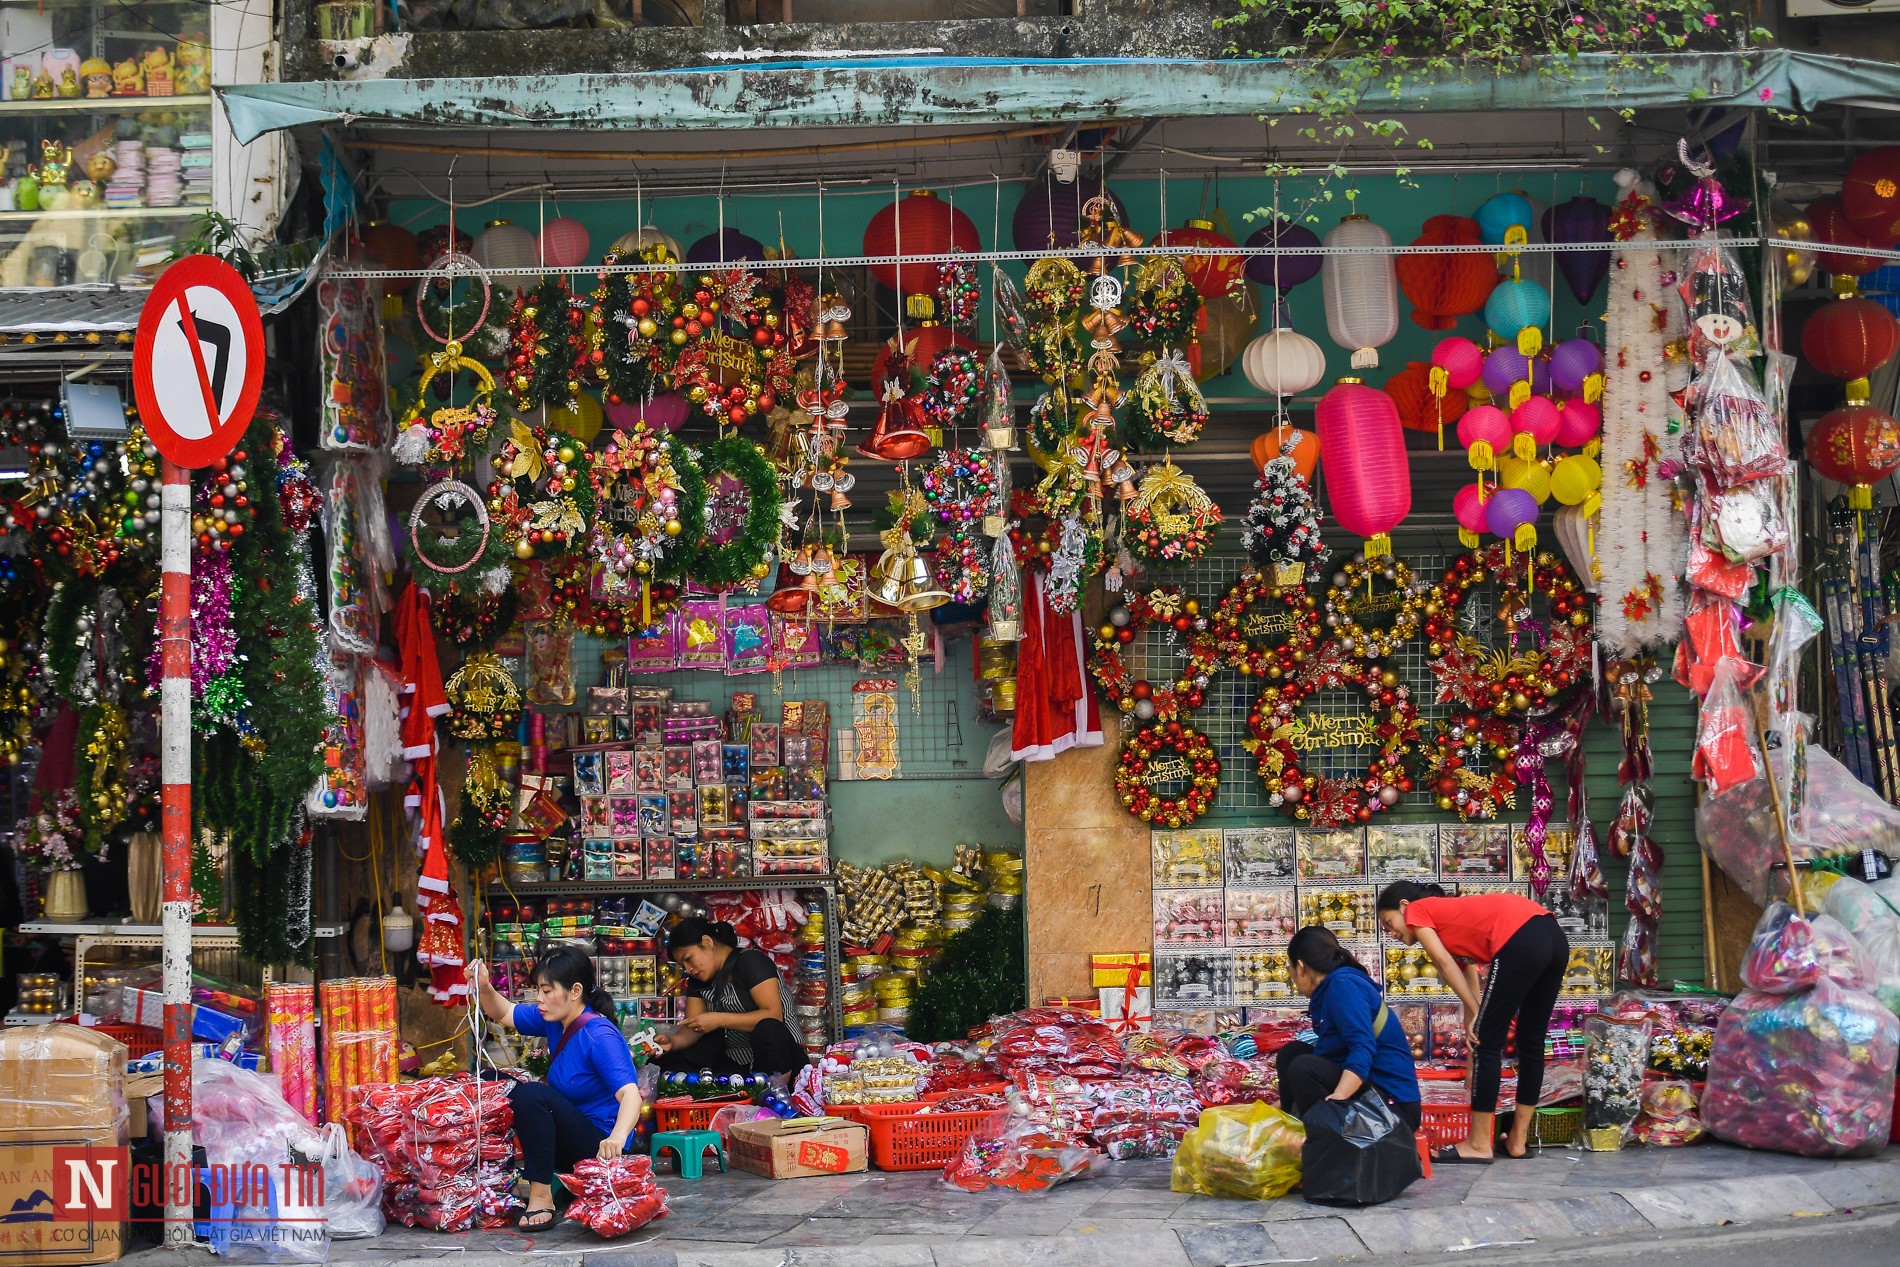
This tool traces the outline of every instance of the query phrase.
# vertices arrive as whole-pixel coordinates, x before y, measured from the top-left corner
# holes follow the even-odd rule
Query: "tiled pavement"
[[[667,1176],[671,1215],[619,1241],[605,1241],[571,1223],[532,1238],[508,1231],[453,1236],[393,1227],[381,1238],[332,1244],[330,1262],[375,1267],[453,1258],[453,1267],[502,1267],[503,1260],[530,1256],[551,1267],[1100,1267],[1128,1262],[1150,1267],[1232,1267],[1276,1261],[1353,1259],[1499,1243],[1537,1242],[1764,1219],[1900,1203],[1900,1147],[1870,1159],[1821,1161],[1708,1145],[1679,1149],[1635,1149],[1603,1155],[1560,1149],[1488,1167],[1444,1167],[1387,1206],[1345,1211],[1309,1205],[1296,1195],[1266,1203],[1173,1194],[1166,1162],[1101,1163],[1095,1176],[1042,1194],[968,1194],[944,1186],[935,1173],[857,1175],[772,1182],[743,1174],[713,1175],[694,1183]],[[137,1267],[193,1266],[215,1261],[201,1248],[172,1253],[150,1250],[131,1257]]]

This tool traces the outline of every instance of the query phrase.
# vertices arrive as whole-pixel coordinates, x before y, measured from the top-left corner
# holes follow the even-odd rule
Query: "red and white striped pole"
[[[191,528],[189,471],[165,459],[162,470],[161,505],[162,580],[160,614],[161,657],[162,893],[162,939],[164,1078],[165,1245],[181,1246],[193,1243],[193,1183],[183,1180],[192,1173],[192,1079],[190,990],[192,962],[191,809]]]

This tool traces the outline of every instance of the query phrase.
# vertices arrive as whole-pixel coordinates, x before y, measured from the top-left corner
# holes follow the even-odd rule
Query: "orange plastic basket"
[[[951,1113],[925,1112],[920,1105],[862,1105],[863,1120],[869,1129],[872,1164],[885,1171],[937,1170],[952,1161],[973,1133],[1000,1126],[1007,1109]]]
[[[745,1096],[727,1096],[722,1098],[697,1101],[678,1097],[655,1100],[653,1106],[657,1131],[709,1130],[713,1115],[720,1109],[747,1100]]]
[[[1421,1130],[1433,1148],[1455,1144],[1466,1139],[1470,1128],[1470,1110],[1468,1105],[1440,1105],[1426,1104],[1421,1106]]]
[[[85,1028],[117,1040],[127,1047],[127,1059],[137,1059],[161,1050],[163,1046],[162,1032],[159,1028],[117,1023],[103,1023]],[[62,1018],[62,1023],[77,1024],[72,1018]]]

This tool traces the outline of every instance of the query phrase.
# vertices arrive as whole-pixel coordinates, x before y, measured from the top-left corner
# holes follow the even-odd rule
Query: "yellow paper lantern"
[[[1501,459],[1499,465],[1500,482],[1504,487],[1520,489],[1531,494],[1539,504],[1546,502],[1551,494],[1551,482],[1550,471],[1541,461],[1524,459],[1511,455]]]
[[[1602,485],[1602,469],[1593,458],[1580,454],[1572,454],[1559,459],[1550,473],[1548,482],[1551,495],[1560,503],[1567,506],[1579,505]]]
[[[548,410],[548,419],[550,426],[569,433],[584,444],[590,444],[602,428],[603,411],[599,400],[590,393],[582,392],[578,394],[579,410],[575,411],[564,407]]]

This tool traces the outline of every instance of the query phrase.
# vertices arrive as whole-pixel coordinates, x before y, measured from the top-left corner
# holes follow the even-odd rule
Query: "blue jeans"
[[[515,1129],[522,1150],[524,1174],[530,1183],[549,1184],[557,1171],[569,1172],[577,1162],[596,1156],[600,1144],[607,1134],[568,1099],[544,1082],[515,1082],[509,1092]]]

